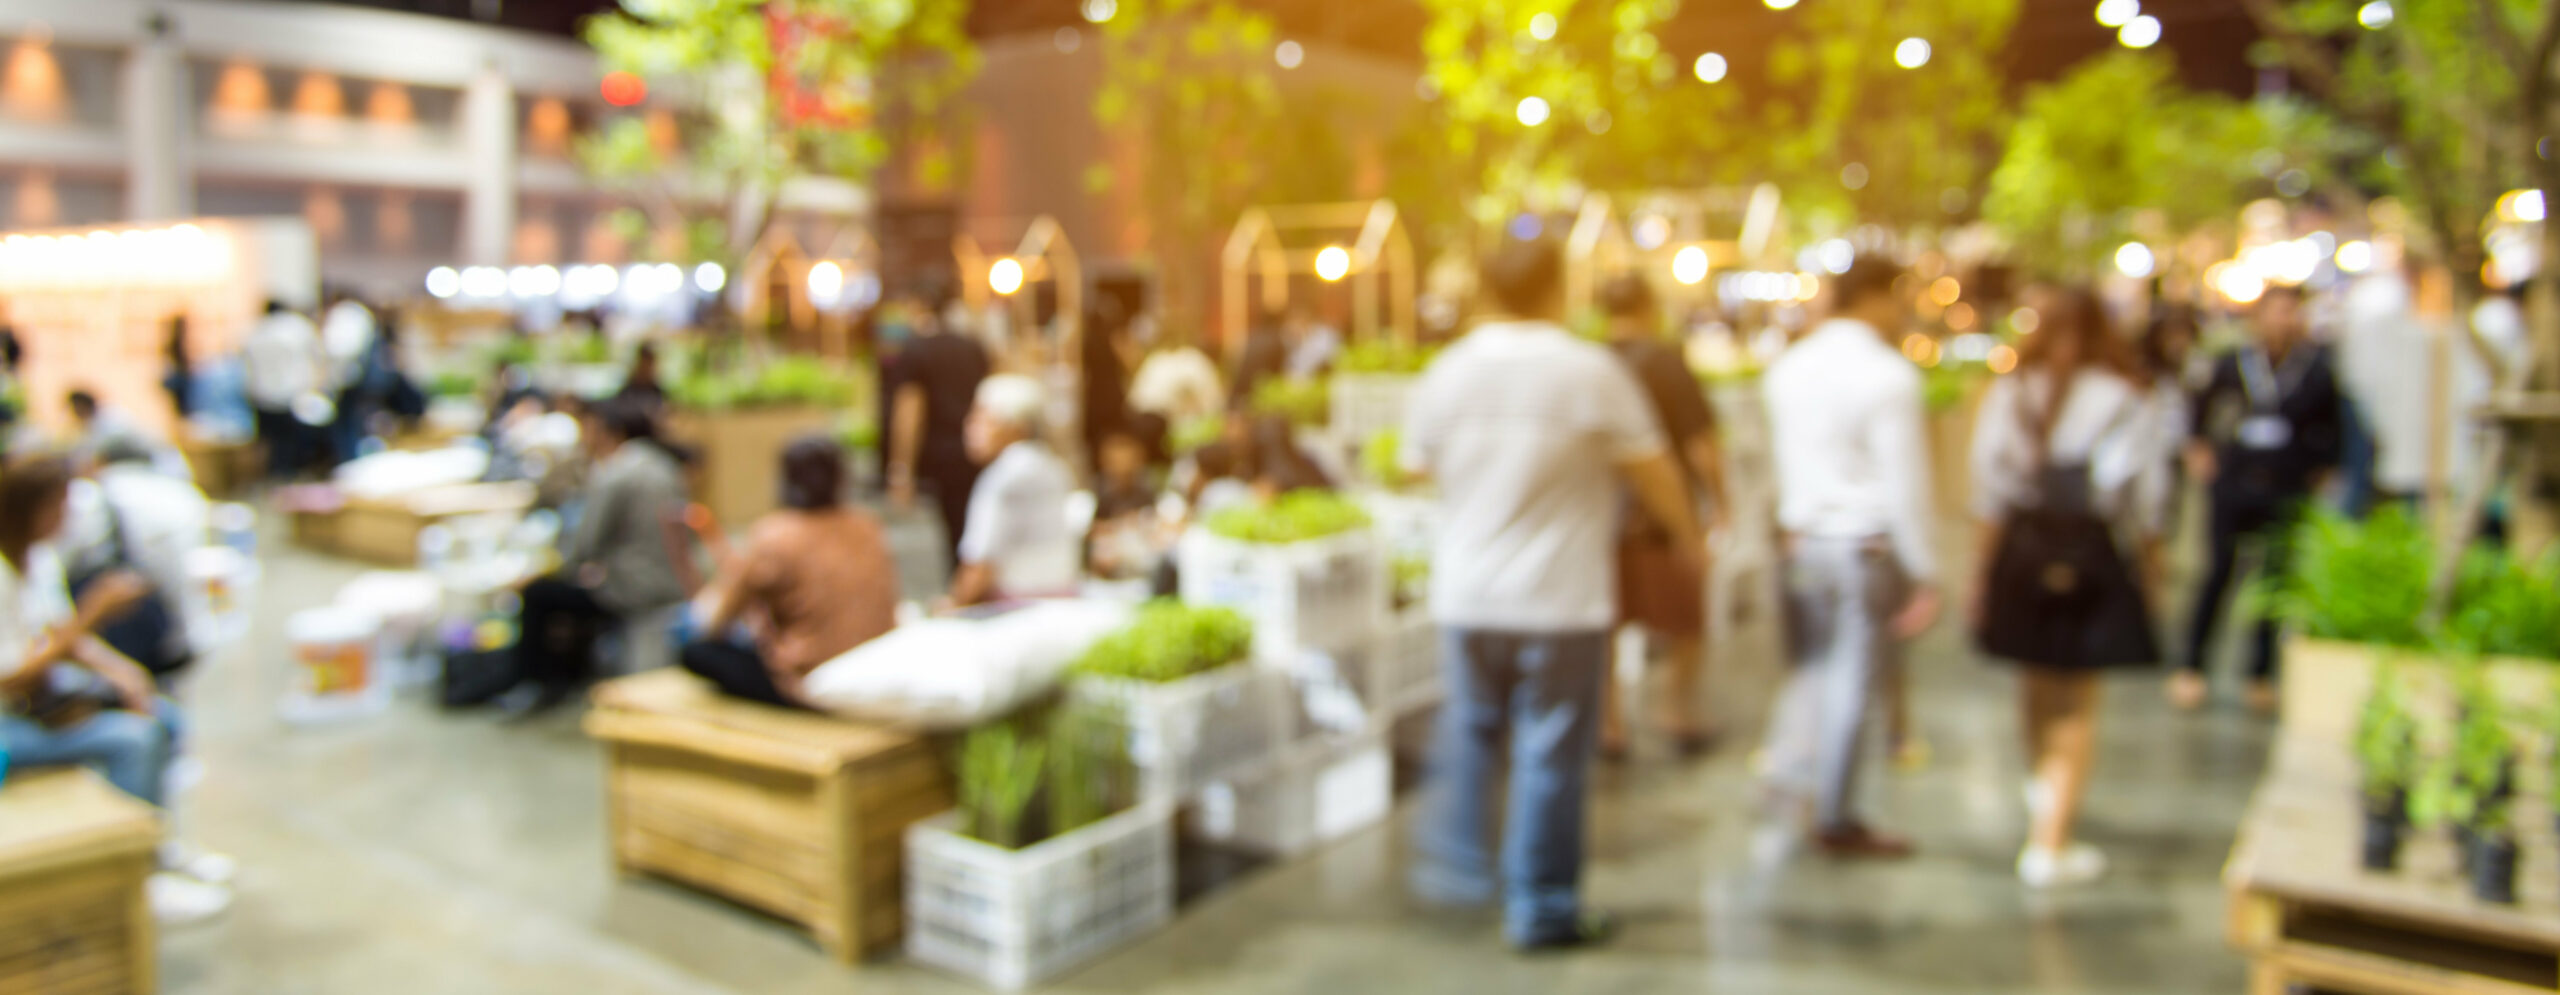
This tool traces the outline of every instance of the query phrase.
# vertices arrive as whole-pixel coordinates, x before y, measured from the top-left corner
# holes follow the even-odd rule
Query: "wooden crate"
[[[585,729],[607,746],[609,833],[618,870],[666,877],[775,914],[806,927],[829,953],[848,964],[873,951],[894,947],[903,930],[902,839],[907,826],[953,806],[952,782],[938,750],[914,733],[727,698],[688,672],[661,669],[599,685]]]
[[[200,489],[209,496],[219,498],[236,496],[246,492],[264,476],[266,465],[265,447],[257,442],[244,440],[212,440],[188,433],[182,438],[178,446]]]
[[[670,421],[670,434],[699,452],[691,483],[693,494],[725,525],[739,529],[779,506],[780,454],[792,442],[805,435],[826,433],[836,422],[838,412],[809,406],[708,411],[679,411]]]
[[[2251,995],[2283,995],[2296,985],[2317,991],[2366,995],[2512,995],[2560,992],[2560,870],[2551,862],[2556,843],[2549,818],[2518,818],[2525,858],[2517,881],[2518,905],[2495,905],[2474,900],[2447,832],[2415,833],[2404,846],[2397,872],[2367,872],[2360,865],[2361,824],[2356,763],[2342,739],[2290,734],[2280,737],[2266,780],[2254,798],[2224,875],[2229,901],[2229,941],[2251,961]],[[2520,799],[2520,811],[2545,811],[2541,797]]]
[[[87,770],[14,774],[0,794],[0,995],[124,995],[156,991],[157,971],[154,923],[145,898],[144,883],[155,866],[160,824],[154,809],[121,793]]]
[[[295,512],[292,531],[296,543],[312,549],[387,566],[408,567],[417,563],[419,533],[426,527],[451,518],[485,514],[521,514],[531,508],[536,494],[530,484],[513,483],[446,485],[388,498],[351,498],[336,510]]]

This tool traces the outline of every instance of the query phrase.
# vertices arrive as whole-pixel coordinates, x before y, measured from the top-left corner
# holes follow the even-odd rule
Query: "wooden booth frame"
[[[1409,231],[1392,200],[1261,206],[1245,210],[1232,230],[1221,258],[1221,295],[1222,327],[1229,349],[1241,344],[1253,315],[1249,295],[1254,276],[1260,276],[1262,309],[1273,312],[1288,306],[1290,275],[1317,272],[1317,258],[1328,248],[1343,248],[1350,263],[1343,278],[1351,281],[1354,301],[1351,334],[1354,341],[1376,337],[1382,320],[1398,342],[1411,345],[1416,339],[1416,265]],[[1354,241],[1348,246],[1328,244],[1310,248],[1290,248],[1283,243],[1281,233],[1356,230]],[[1383,273],[1387,283],[1383,308],[1378,277]]]
[[[966,234],[955,236],[953,248],[961,275],[961,295],[972,311],[984,311],[996,297],[1002,297],[1012,320],[1017,351],[1024,331],[1036,329],[1036,306],[1032,288],[1045,281],[1056,287],[1058,344],[1063,360],[1081,376],[1079,338],[1083,329],[1085,282],[1080,258],[1057,218],[1044,214],[1031,219],[1010,255],[990,255],[977,240]],[[998,292],[992,285],[992,267],[1008,259],[1021,267],[1021,284],[1009,293]],[[1034,370],[1046,365],[1047,357],[1034,353],[1028,356],[995,356],[998,367],[1022,371],[1025,363]],[[1026,341],[1042,342],[1035,334]]]

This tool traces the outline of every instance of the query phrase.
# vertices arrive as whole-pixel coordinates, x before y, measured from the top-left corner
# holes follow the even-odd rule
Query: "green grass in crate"
[[[1249,654],[1253,636],[1253,624],[1240,613],[1221,606],[1195,606],[1164,598],[1141,606],[1130,624],[1096,642],[1070,669],[1075,675],[1168,683],[1239,662]]]
[[[1246,542],[1280,544],[1310,540],[1363,528],[1370,524],[1369,514],[1357,504],[1329,490],[1305,489],[1285,493],[1272,502],[1228,508],[1211,515],[1205,526],[1214,535]]]

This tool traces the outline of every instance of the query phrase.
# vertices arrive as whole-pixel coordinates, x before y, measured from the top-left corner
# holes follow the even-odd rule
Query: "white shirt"
[[[959,553],[962,563],[991,566],[995,590],[1000,597],[1015,598],[1070,594],[1076,590],[1082,551],[1078,536],[1067,524],[1066,502],[1075,485],[1069,469],[1043,444],[1024,440],[1007,447],[980,475],[970,498]]]
[[[263,317],[250,334],[244,346],[245,391],[254,407],[272,410],[289,408],[295,399],[317,389],[320,354],[319,337],[309,319],[292,312],[280,312]]]
[[[1432,474],[1439,486],[1442,520],[1433,560],[1430,599],[1434,621],[1453,627],[1544,633],[1606,631],[1616,616],[1614,564],[1619,494],[1618,465],[1664,453],[1665,442],[1641,388],[1613,353],[1575,338],[1555,323],[1521,321],[1482,324],[1440,355],[1424,373],[1408,402],[1402,458],[1407,469]]]
[[[184,626],[188,645],[200,654],[213,648],[212,615],[200,585],[192,583],[186,564],[189,554],[207,543],[211,503],[195,485],[136,464],[115,464],[100,469],[96,481],[74,480],[64,532],[59,543],[70,561],[98,567],[122,557],[163,595]],[[123,548],[116,548],[118,530],[123,534]]]
[[[343,389],[359,378],[363,360],[377,336],[376,318],[363,304],[347,299],[331,307],[324,317],[320,334],[330,365],[331,389]]]
[[[2158,438],[2165,425],[2154,396],[2117,375],[2085,369],[2078,372],[2058,418],[2051,420],[2045,456],[2049,465],[2086,464],[2095,508],[2104,516],[2136,516],[2147,530],[2167,517],[2157,503],[2167,499],[2168,451]],[[2001,520],[2009,511],[2034,504],[2038,484],[2037,443],[2029,418],[2042,418],[2050,404],[2053,378],[2040,370],[2000,378],[1990,387],[1977,416],[1969,461],[1974,483],[1973,513],[1984,522]]]
[[[1187,346],[1157,350],[1141,362],[1132,380],[1129,392],[1129,403],[1132,411],[1155,413],[1174,423],[1209,416],[1222,410],[1225,402],[1224,389],[1215,366],[1200,350]]]
[[[23,575],[0,557],[0,668],[13,670],[46,635],[47,629],[67,622],[75,615],[61,558],[50,543],[39,542],[30,547]]]
[[[1763,396],[1769,419],[1781,525],[1793,534],[1836,539],[1889,538],[1903,571],[1914,581],[1927,581],[1936,575],[1936,557],[1929,531],[1932,514],[1920,376],[1916,367],[1883,341],[1874,327],[1851,319],[1832,319],[1819,326],[1772,362],[1763,377]]]

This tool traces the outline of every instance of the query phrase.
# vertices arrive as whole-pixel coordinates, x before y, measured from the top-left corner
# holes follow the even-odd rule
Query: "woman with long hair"
[[[55,544],[66,522],[72,470],[63,458],[46,456],[13,461],[0,474],[0,757],[20,766],[82,766],[94,768],[114,786],[141,801],[166,808],[166,775],[177,750],[181,725],[175,707],[158,695],[150,674],[93,633],[149,592],[139,576],[117,571],[93,583],[76,606],[69,592],[63,562]],[[164,923],[190,922],[220,913],[232,898],[223,886],[234,869],[230,858],[193,851],[172,841],[161,849],[162,872],[151,877],[146,894],[156,916]]]
[[[1986,655],[2018,665],[2028,774],[2025,792],[2031,830],[2016,867],[2021,879],[2034,888],[2086,882],[2104,874],[2104,854],[2072,837],[2094,759],[2099,678],[2106,668],[2157,663],[2159,655],[2148,609],[2123,539],[2139,532],[2142,497],[2157,490],[2151,477],[2162,472],[2150,394],[2094,292],[2073,288],[2051,292],[2037,309],[2044,318],[2041,328],[2020,344],[2017,369],[1994,384],[1982,406],[1973,443],[1974,510],[1982,524],[1973,620],[1978,643]]]

